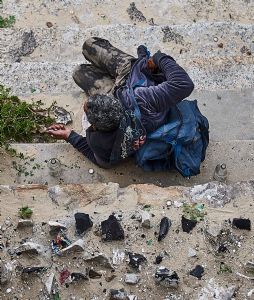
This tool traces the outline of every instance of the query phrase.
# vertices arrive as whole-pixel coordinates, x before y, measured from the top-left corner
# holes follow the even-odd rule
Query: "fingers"
[[[65,126],[62,124],[54,124],[50,126],[47,128],[47,131],[54,131],[61,130],[65,130]]]

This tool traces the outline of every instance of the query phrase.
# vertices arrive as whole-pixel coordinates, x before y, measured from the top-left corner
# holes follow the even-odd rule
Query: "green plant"
[[[198,221],[198,222],[203,220],[205,215],[204,208],[204,204],[190,204],[184,203],[183,206],[183,210],[184,216],[186,219]]]
[[[216,273],[219,274],[228,273],[232,273],[232,271],[231,267],[222,262],[220,264],[220,268],[218,272]]]
[[[23,219],[27,219],[31,218],[31,217],[33,213],[32,209],[27,206],[20,208],[19,211],[19,216]]]
[[[35,138],[39,138],[45,141],[50,140],[50,137],[42,134],[41,130],[46,127],[53,123],[53,119],[49,115],[49,110],[42,109],[42,105],[43,105],[41,101],[34,102],[30,104],[20,100],[19,98],[10,94],[10,89],[6,88],[2,85],[0,85],[0,147],[4,146],[8,149],[8,145],[12,142],[33,142]]]
[[[4,19],[1,15],[0,18],[0,28],[5,28],[10,27],[14,24],[16,20],[14,16],[9,16],[5,18]],[[1,6],[1,2],[0,4]]]

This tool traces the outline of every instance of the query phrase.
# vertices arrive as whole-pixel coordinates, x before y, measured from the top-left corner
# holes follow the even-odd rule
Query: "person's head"
[[[89,97],[86,103],[85,108],[86,115],[88,120],[93,127],[100,131],[111,131],[116,129],[119,127],[120,121],[123,115],[123,108],[119,100],[109,95],[101,95],[97,94]]]

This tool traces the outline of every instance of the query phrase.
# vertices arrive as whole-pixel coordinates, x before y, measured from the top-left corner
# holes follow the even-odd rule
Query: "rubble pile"
[[[38,218],[40,211],[33,207],[33,213],[27,218],[21,218],[20,214],[2,219],[0,226],[1,259],[0,264],[0,299],[26,299],[30,293],[40,299],[89,299],[93,300],[122,299],[130,300],[155,299],[170,300],[177,299],[230,299],[238,295],[240,300],[242,296],[252,295],[251,283],[253,278],[254,262],[250,250],[252,243],[251,219],[241,217],[237,211],[231,211],[230,218],[220,213],[220,208],[209,207],[206,203],[189,202],[186,198],[169,199],[165,197],[163,201],[141,200],[135,204],[119,207],[119,199],[106,205],[103,201],[86,204],[84,207],[69,209],[53,219]],[[59,206],[53,200],[51,205]],[[228,212],[226,207],[224,213]]]

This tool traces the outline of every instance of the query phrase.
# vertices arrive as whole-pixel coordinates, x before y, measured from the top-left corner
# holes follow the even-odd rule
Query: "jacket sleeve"
[[[78,134],[74,131],[72,130],[67,140],[65,140],[69,143],[76,149],[80,152],[91,161],[95,164],[97,164],[97,162],[96,160],[93,152],[88,145],[86,138]]]
[[[170,56],[165,55],[161,57],[158,63],[158,67],[164,75],[167,80],[157,86],[143,87],[139,87],[135,89],[135,95],[140,98],[149,105],[150,109],[152,107],[155,112],[161,112],[167,110],[190,95],[194,88],[194,84],[184,69],[177,64]]]

